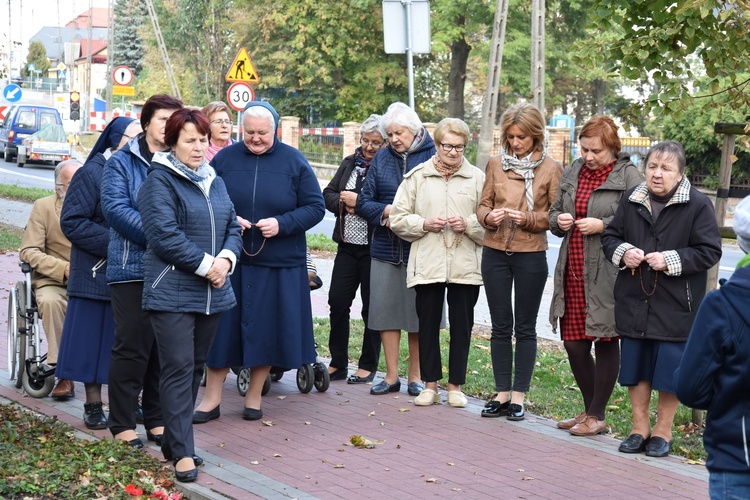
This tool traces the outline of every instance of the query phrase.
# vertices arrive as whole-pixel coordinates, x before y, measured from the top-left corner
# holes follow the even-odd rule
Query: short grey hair
[[[655,154],[661,156],[667,155],[672,156],[676,159],[678,166],[678,170],[680,174],[684,174],[686,166],[686,155],[682,144],[676,141],[669,140],[660,142],[651,147],[646,156],[644,161],[644,165],[648,165],[649,158]]]
[[[405,104],[401,102],[395,102],[390,105],[381,120],[380,125],[381,135],[387,138],[387,130],[392,126],[402,126],[407,128],[415,137],[423,127],[421,120],[415,111]]]
[[[59,184],[59,178],[63,169],[68,166],[72,165],[76,165],[79,167],[83,166],[80,161],[74,159],[70,159],[61,162],[55,167],[54,172],[54,178],[55,184]]]
[[[248,117],[257,118],[264,118],[268,119],[271,129],[275,131],[276,127],[275,119],[271,111],[266,108],[262,106],[253,106],[246,109],[243,113],[243,122],[242,120],[243,125]]]
[[[371,114],[363,123],[360,128],[360,136],[363,136],[369,133],[376,132],[381,135],[384,140],[387,138],[380,129],[381,115],[375,114]]]

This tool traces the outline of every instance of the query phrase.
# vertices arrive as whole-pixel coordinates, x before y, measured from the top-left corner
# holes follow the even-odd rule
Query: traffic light
[[[72,91],[69,96],[70,102],[70,120],[80,120],[80,93],[77,91]]]

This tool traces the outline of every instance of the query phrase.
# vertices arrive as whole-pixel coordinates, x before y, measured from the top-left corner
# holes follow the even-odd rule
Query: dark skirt
[[[634,386],[643,381],[650,381],[652,390],[675,394],[674,373],[681,361],[686,342],[674,342],[644,339],[635,339],[621,336],[621,365],[619,377],[619,383],[623,386]]]
[[[114,322],[110,302],[77,297],[70,297],[68,303],[59,352],[56,373],[57,378],[72,380],[86,383],[107,384],[112,350],[114,342]]]
[[[239,264],[230,279],[238,304],[232,309],[222,314],[218,328],[206,362],[212,368],[270,366],[286,369],[295,369],[304,364],[314,363],[316,356],[312,322],[312,312],[307,269],[305,265],[292,268],[274,268]]]

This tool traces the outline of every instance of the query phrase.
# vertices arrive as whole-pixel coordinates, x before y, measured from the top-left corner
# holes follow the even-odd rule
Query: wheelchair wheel
[[[249,389],[250,371],[247,367],[243,369],[240,369],[237,373],[237,381],[236,383],[239,394],[244,397]]]
[[[266,378],[263,385],[261,395],[263,396],[267,395],[271,388],[271,377],[269,373]]]
[[[19,281],[11,292],[9,298],[7,323],[8,329],[8,337],[7,342],[9,379],[14,381],[16,388],[22,387],[22,378],[25,368],[25,364],[27,341],[27,335],[21,334],[21,330],[26,331],[25,302],[26,298],[25,289],[25,282]]]
[[[318,392],[326,392],[330,385],[330,375],[327,368],[325,364],[318,362],[313,365],[314,373],[314,385]]]
[[[50,376],[43,378],[37,376],[38,367],[32,363],[30,370],[25,370],[22,377],[22,384],[25,392],[30,396],[36,398],[42,398],[48,396],[53,389],[55,382],[55,376]]]
[[[304,394],[309,393],[312,389],[314,385],[314,380],[315,376],[313,366],[309,364],[304,364],[297,370],[297,374],[296,379],[298,388],[300,392]]]

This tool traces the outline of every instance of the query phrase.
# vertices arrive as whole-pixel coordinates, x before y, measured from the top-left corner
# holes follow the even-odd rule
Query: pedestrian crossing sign
[[[258,75],[256,71],[245,47],[241,47],[238,53],[225,76],[225,82],[237,82],[258,83],[259,81]]]

